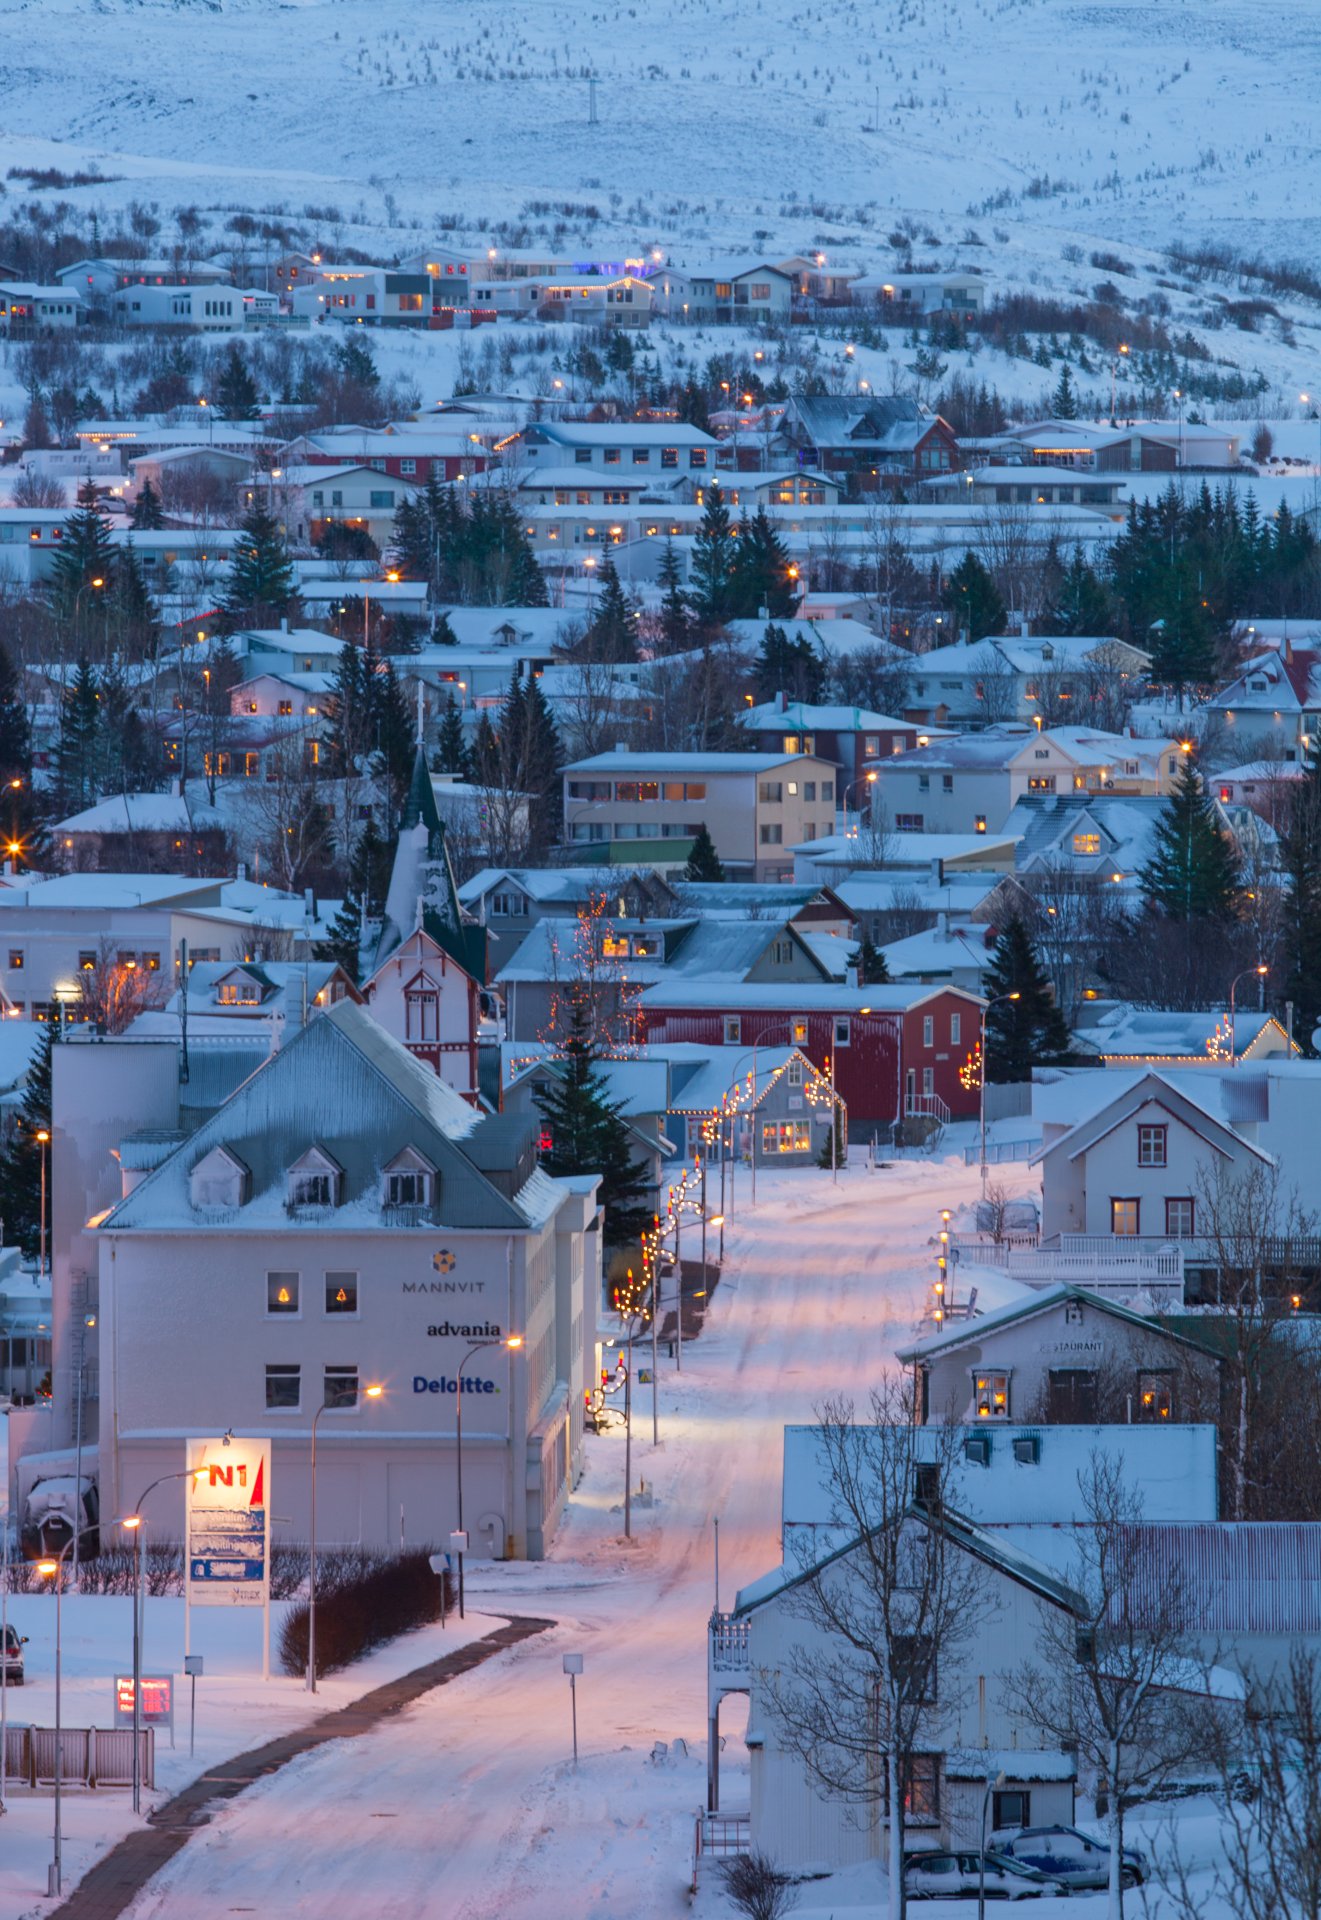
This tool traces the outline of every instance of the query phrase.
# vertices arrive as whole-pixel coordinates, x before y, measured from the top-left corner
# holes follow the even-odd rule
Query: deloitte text
[[[418,1375],[413,1377],[413,1393],[457,1394],[461,1390],[464,1395],[496,1393],[500,1390],[493,1380],[467,1376],[433,1379]]]

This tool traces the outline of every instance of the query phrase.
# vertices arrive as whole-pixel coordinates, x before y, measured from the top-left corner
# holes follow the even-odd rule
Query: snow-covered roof
[[[1122,1005],[1111,1010],[1081,1036],[1085,1043],[1109,1059],[1212,1059],[1229,1057],[1232,1032],[1234,1050],[1240,1058],[1250,1053],[1268,1035],[1286,1041],[1285,1029],[1270,1015],[1251,1008],[1236,1007],[1232,1027],[1228,1008],[1192,1013],[1167,1010],[1151,1010]]]
[[[914,723],[855,706],[820,704],[792,701],[781,707],[772,701],[748,709],[737,716],[737,722],[744,729],[759,731],[775,728],[796,731],[870,732],[887,730],[911,733],[919,730]]]
[[[689,752],[613,750],[572,762],[564,768],[565,776],[603,772],[627,775],[705,774],[710,776],[760,773],[795,763],[811,764],[812,756],[787,756],[783,753]]]
[[[949,977],[956,971],[973,971],[983,977],[993,964],[993,954],[981,939],[972,939],[958,932],[933,928],[887,943],[882,950],[891,979]]]
[[[855,987],[840,983],[813,984],[789,982],[776,985],[733,983],[705,984],[701,981],[675,979],[668,977],[643,991],[639,999],[643,1008],[718,1008],[796,1012],[831,1011],[898,1015],[941,993],[958,993],[973,1005],[981,1005],[977,996],[957,987],[914,984]]]
[[[0,887],[0,912],[24,912],[41,909],[99,911],[131,907],[189,906],[211,904],[224,894],[224,884],[218,879],[190,879],[180,875],[123,873],[74,873],[32,882],[25,886]]]
[[[219,824],[221,817],[214,809],[193,803],[174,793],[135,793],[113,795],[56,823],[52,830],[58,834],[88,833],[177,832],[187,833]]]

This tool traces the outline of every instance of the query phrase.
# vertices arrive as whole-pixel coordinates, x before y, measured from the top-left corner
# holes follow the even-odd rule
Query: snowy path
[[[972,1197],[977,1173],[950,1162],[848,1174],[837,1189],[815,1171],[765,1180],[756,1215],[735,1214],[727,1281],[681,1378],[663,1370],[660,1453],[651,1450],[649,1391],[639,1388],[634,1471],[656,1486],[657,1506],[636,1516],[638,1544],[621,1545],[622,1436],[591,1442],[588,1471],[550,1562],[484,1569],[469,1580],[470,1610],[486,1605],[555,1616],[558,1628],[447,1688],[373,1736],[309,1756],[223,1810],[137,1901],[134,1920],[206,1920],[244,1911],[318,1920],[330,1912],[369,1912],[383,1920],[526,1920],[626,1912],[635,1920],[684,1913],[692,1818],[704,1795],[705,1621],[712,1602],[712,1516],[721,1517],[721,1599],[777,1561],[782,1426],[810,1417],[823,1392],[845,1390],[862,1400],[914,1323],[931,1271],[929,1245],[939,1208]],[[582,1766],[569,1764],[569,1700],[559,1655],[570,1648],[586,1654],[578,1701]],[[726,1806],[739,1800],[741,1742],[732,1739],[725,1755]],[[653,1741],[687,1739],[690,1758],[653,1766]],[[1015,1191],[1029,1183],[1026,1169],[1013,1169]]]

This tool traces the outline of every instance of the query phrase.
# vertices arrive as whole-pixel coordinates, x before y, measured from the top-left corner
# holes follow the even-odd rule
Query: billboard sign
[[[139,1720],[141,1726],[166,1725],[173,1728],[172,1676],[149,1676],[144,1674],[141,1679],[141,1702]],[[134,1719],[133,1705],[134,1685],[132,1675],[116,1675],[114,1681],[114,1714],[116,1726],[132,1726]]]
[[[269,1439],[233,1438],[227,1444],[218,1439],[188,1441],[186,1596],[189,1606],[266,1607],[269,1601],[271,1445]]]

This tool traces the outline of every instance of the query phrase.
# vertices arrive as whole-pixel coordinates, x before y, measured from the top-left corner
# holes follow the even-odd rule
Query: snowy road
[[[635,1473],[655,1486],[656,1506],[637,1515],[638,1543],[621,1544],[622,1438],[613,1433],[589,1444],[589,1469],[548,1563],[487,1568],[469,1579],[469,1604],[553,1615],[558,1628],[430,1697],[385,1730],[311,1755],[222,1811],[138,1901],[133,1920],[206,1920],[243,1911],[301,1920],[366,1911],[381,1920],[523,1920],[627,1913],[634,1920],[684,1913],[692,1817],[704,1797],[705,1623],[712,1601],[712,1516],[720,1516],[722,1599],[777,1561],[782,1426],[810,1417],[823,1392],[845,1390],[862,1400],[913,1325],[932,1272],[929,1245],[940,1207],[972,1198],[977,1173],[952,1162],[848,1173],[837,1189],[816,1170],[765,1179],[756,1215],[734,1215],[726,1276],[702,1340],[688,1352],[683,1377],[663,1369],[660,1452],[651,1450],[648,1389],[635,1418]],[[570,1648],[586,1655],[578,1696],[582,1765],[569,1763],[569,1698],[559,1656]],[[725,1751],[725,1807],[746,1793],[737,1736]],[[653,1742],[686,1740],[689,1756],[652,1764]],[[726,1729],[738,1732],[738,1702],[728,1703]],[[1018,1167],[1010,1184],[1020,1191],[1031,1177]]]

